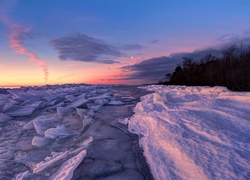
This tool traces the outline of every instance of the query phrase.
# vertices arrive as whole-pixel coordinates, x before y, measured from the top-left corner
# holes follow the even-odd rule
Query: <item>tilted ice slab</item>
[[[50,179],[51,179],[70,180],[73,176],[73,173],[74,171],[79,165],[82,161],[84,157],[85,157],[87,153],[85,149],[88,145],[93,139],[92,137],[91,137],[86,140],[86,141],[82,143],[82,147],[78,148],[73,151],[69,153],[69,155],[73,154],[78,153],[78,154],[65,161],[57,171],[52,175]]]
[[[82,130],[84,130],[84,128],[88,126],[93,120],[90,116],[84,116],[82,120]]]
[[[48,129],[44,132],[44,136],[47,138],[54,139],[61,138],[69,136],[74,135],[74,134],[70,132],[63,126],[57,126],[56,128],[52,128]]]
[[[60,119],[62,119],[67,116],[71,113],[75,111],[76,110],[70,107],[57,107],[57,114]]]
[[[44,137],[38,136],[34,136],[32,140],[32,145],[37,147],[41,147],[45,146],[50,142],[49,139],[48,139]]]
[[[1,123],[12,119],[13,118],[3,113],[0,113],[0,121]]]
[[[103,99],[107,99],[108,100],[112,98],[110,93],[104,93],[104,94],[91,97],[88,98],[88,100],[94,100]]]
[[[109,103],[109,100],[107,99],[97,99],[93,102],[95,102],[95,104],[100,105],[104,105]]]
[[[6,115],[14,117],[25,116],[27,116],[32,115],[36,108],[32,107],[15,106],[14,106],[13,106],[11,110],[5,112]]]
[[[129,102],[130,101],[135,100],[135,98],[130,96],[123,96],[125,97],[121,97],[121,101],[125,102]]]
[[[79,98],[81,99],[78,99],[70,104],[68,107],[71,107],[76,108],[74,107],[79,107],[89,102],[88,100],[84,98]]]
[[[79,165],[82,161],[83,159],[86,155],[86,150],[82,150],[80,153],[73,157],[68,160],[62,164],[62,165],[54,175],[49,179],[56,179],[65,180],[69,180],[73,177],[73,173],[74,171]]]
[[[38,134],[42,136],[44,136],[44,132],[48,129],[55,127],[58,123],[58,119],[56,119],[56,117],[52,115],[53,116],[47,115],[43,115],[38,117],[33,120],[33,125],[37,133]]]
[[[148,86],[147,89],[151,91],[155,91],[155,93],[147,95],[141,98],[141,102],[137,104],[134,110],[135,114],[128,121],[130,131],[137,134],[141,137],[140,142],[155,179],[157,180],[166,179],[248,179],[250,166],[250,123],[249,119],[250,115],[250,93],[232,92],[225,88],[219,87],[210,88],[206,87],[165,86]]]
[[[65,152],[53,152],[51,153],[51,157],[46,157],[45,161],[39,162],[41,163],[36,164],[33,170],[33,173],[38,173],[53,165],[55,163],[67,157],[67,156],[69,152],[67,151]]]
[[[33,173],[39,173],[53,166],[56,166],[63,161],[65,161],[60,167],[51,177],[50,179],[58,179],[71,178],[74,170],[80,163],[85,156],[86,154],[86,147],[88,147],[89,143],[92,142],[93,138],[94,137],[89,137],[80,144],[79,143],[79,147],[72,151],[58,152],[53,152],[52,151],[51,156],[47,156],[44,161],[42,161],[34,166],[33,171]],[[64,160],[68,158],[69,157],[71,158],[67,160],[66,161]],[[74,155],[77,154],[76,156],[72,157],[72,155]]]
[[[41,90],[29,89],[27,92],[32,95],[37,97],[42,98],[49,95],[47,91],[45,90]]]
[[[5,112],[10,111],[10,110],[15,108],[19,103],[11,99],[9,101],[4,104],[3,108],[3,112]]]
[[[107,104],[112,105],[121,105],[125,103],[119,100],[112,100]]]
[[[41,107],[42,101],[32,101],[28,100],[28,101],[23,102],[25,103],[20,104],[20,106],[31,107],[36,109]]]
[[[89,108],[90,109],[94,111],[96,111],[101,110],[99,109],[103,106],[101,105],[90,105]]]
[[[39,97],[35,96],[31,95],[33,94],[28,94],[30,93],[23,91],[25,90],[17,89],[11,89],[13,90],[8,90],[8,92],[14,96],[13,99],[17,99],[25,101],[31,99],[40,99]]]
[[[26,116],[32,115],[35,110],[41,106],[42,102],[43,101],[32,101],[28,100],[24,102],[20,104],[19,104],[15,101],[11,101],[6,104],[5,105],[3,111],[8,115],[13,117]]]
[[[71,102],[78,100],[76,99],[78,98],[72,95],[66,95],[65,98]]]
[[[28,170],[24,172],[18,174],[15,179],[18,180],[23,180],[32,179],[32,172],[31,174]]]

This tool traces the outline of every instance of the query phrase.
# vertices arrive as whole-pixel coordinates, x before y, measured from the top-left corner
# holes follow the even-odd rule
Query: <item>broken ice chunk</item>
[[[77,112],[81,119],[85,116],[83,115],[87,115],[87,109],[85,109],[75,108]]]
[[[27,171],[21,173],[16,176],[16,180],[23,180],[30,179],[32,174],[27,170]]]
[[[48,144],[49,143],[49,139],[48,139],[44,137],[38,136],[34,136],[32,140],[32,145],[38,147],[42,147]]]
[[[50,106],[46,108],[48,111],[52,111],[56,109],[58,108],[56,107],[60,107],[65,106],[65,103],[63,102],[61,102],[52,106]],[[47,104],[46,106],[48,106]]]
[[[5,113],[8,115],[14,117],[24,116],[28,116],[32,114],[33,114],[33,113],[35,110],[35,108],[31,107],[25,107],[19,106],[15,106],[15,108]]]
[[[82,120],[82,127],[83,125],[82,129],[83,131],[85,127],[89,124],[90,124],[93,119],[89,116],[84,116],[84,118]]]
[[[34,170],[33,168],[33,173],[38,173],[45,169],[49,167],[60,160],[65,158],[66,156],[67,158],[68,152],[67,150],[66,152],[56,153],[51,152],[53,153],[51,153],[52,157],[47,157],[46,156],[45,161],[41,161],[40,163],[36,164]]]
[[[77,100],[77,97],[76,97],[72,95],[66,95],[65,97],[68,101],[72,102]]]
[[[64,162],[58,170],[53,174],[51,179],[69,180],[73,177],[73,173],[74,171],[79,165],[82,161],[83,159],[86,155],[86,150],[82,150],[79,154],[75,156]]]
[[[21,106],[30,107],[36,108],[37,109],[38,107],[39,109],[42,103],[42,101],[33,101],[27,100],[29,101],[25,101],[25,102],[21,104]]]
[[[9,93],[13,95],[13,100],[14,98],[17,99],[22,100],[24,101],[32,99],[40,99],[40,98],[36,96],[32,96],[34,95],[28,93],[23,90],[19,89],[12,89],[7,91],[9,92]]]
[[[89,102],[88,101],[88,100],[84,98],[81,98],[75,101],[71,104],[67,107],[79,107]]]
[[[133,100],[135,100],[135,98],[128,96],[124,97],[121,97],[121,101],[125,102],[129,102]]]
[[[89,137],[82,142],[79,146],[83,148],[86,148],[89,144],[90,143],[92,142],[94,138],[91,136]]]
[[[111,101],[110,101],[109,105],[120,105],[124,104],[124,102],[117,100],[113,100]]]
[[[95,114],[93,110],[92,109],[90,110],[84,109],[76,108],[76,110],[81,119],[83,119],[85,115],[86,116],[94,116]]]
[[[105,99],[111,99],[111,97],[110,93],[106,93],[98,96],[89,97],[88,100],[92,100]]]
[[[38,97],[42,98],[49,95],[46,90],[41,90],[29,89],[27,92],[32,95]]]
[[[59,126],[55,128],[51,128],[45,131],[44,134],[45,137],[48,138],[52,139],[61,138],[73,135],[73,134],[68,131],[64,126]]]
[[[57,107],[57,113],[59,118],[62,118],[68,115],[74,111],[74,109],[67,107]]]
[[[19,140],[21,141],[17,142],[16,146],[21,150],[24,151],[28,151],[32,150],[33,147],[32,146],[30,141],[28,140]]]
[[[34,129],[33,121],[31,121],[29,122],[23,126],[23,129],[30,130],[30,129]]]
[[[128,118],[121,118],[117,120],[122,124],[127,125],[128,123]]]
[[[42,136],[43,136],[45,131],[50,128],[56,127],[57,122],[57,118],[56,120],[55,117],[47,115],[47,116],[45,115],[43,116],[37,117],[37,118],[33,120],[33,124],[35,129],[37,133],[38,134]]]
[[[91,108],[90,109],[94,111],[98,111],[102,106],[103,105],[93,105],[89,107]]]
[[[3,113],[1,113],[0,116],[0,122],[4,122],[12,119],[13,118]]]
[[[10,100],[7,104],[6,102],[3,108],[3,112],[5,112],[14,108],[14,106],[15,108],[18,103],[16,101],[12,100]]]
[[[109,100],[107,99],[96,99],[95,102],[95,104],[102,105],[108,104],[109,102]]]

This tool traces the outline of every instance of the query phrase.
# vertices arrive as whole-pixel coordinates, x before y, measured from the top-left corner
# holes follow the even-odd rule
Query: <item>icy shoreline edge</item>
[[[197,87],[175,86],[159,86],[153,85],[145,87],[147,90],[154,91],[154,93],[143,96],[134,109],[134,114],[129,120],[129,131],[139,135],[140,139],[140,144],[144,151],[145,156],[155,179],[174,179],[178,178],[185,179],[209,179],[218,178],[229,179],[231,178],[236,179],[240,178],[245,179],[249,178],[250,161],[250,157],[246,154],[250,154],[250,142],[248,141],[250,132],[250,124],[249,120],[250,114],[250,93],[246,92],[232,92],[222,87]]]

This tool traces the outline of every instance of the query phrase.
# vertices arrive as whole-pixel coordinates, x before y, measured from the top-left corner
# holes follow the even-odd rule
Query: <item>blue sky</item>
[[[0,86],[11,85],[36,85],[62,83],[115,83],[138,84],[156,80],[159,76],[152,77],[150,81],[147,76],[133,76],[140,71],[130,68],[123,68],[138,64],[148,60],[155,59],[151,62],[157,62],[157,58],[166,65],[166,71],[170,71],[175,65],[175,60],[170,61],[168,56],[173,53],[192,52],[196,50],[203,50],[207,48],[223,46],[224,44],[245,42],[250,35],[250,0],[216,0],[204,1],[192,0],[188,1],[180,0],[160,0],[156,1],[130,0],[76,0],[72,1],[68,0],[0,0],[0,68],[1,72]],[[167,57],[165,62],[161,56]],[[162,76],[163,72],[158,74]]]

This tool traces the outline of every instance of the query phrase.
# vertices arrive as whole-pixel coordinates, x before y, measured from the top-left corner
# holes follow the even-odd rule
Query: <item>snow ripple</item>
[[[140,142],[155,179],[157,180],[168,179],[249,179],[250,175],[250,141],[250,123],[249,119],[250,115],[250,93],[233,92],[221,87],[196,87],[174,86],[149,86],[145,88],[156,92],[148,95],[141,98],[141,102],[137,104],[134,110],[135,114],[128,121],[130,131],[137,134],[141,137]]]

